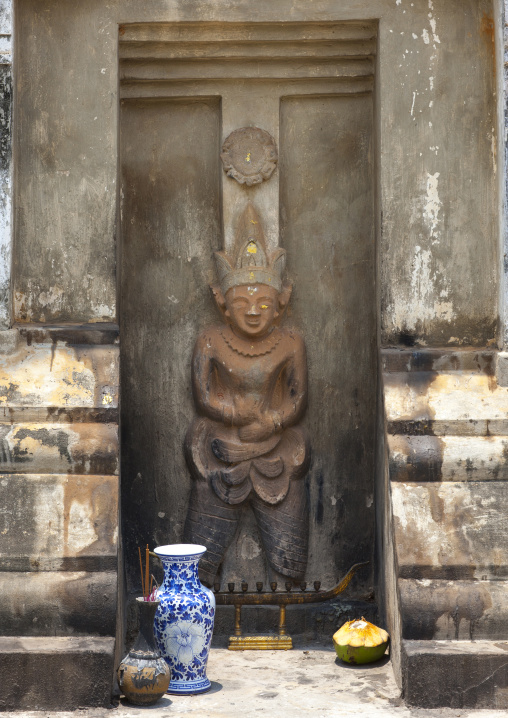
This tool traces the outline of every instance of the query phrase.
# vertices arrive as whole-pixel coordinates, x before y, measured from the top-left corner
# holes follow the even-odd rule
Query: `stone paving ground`
[[[143,708],[130,705],[123,700],[113,709],[91,709],[69,713],[30,712],[2,714],[14,718],[97,718],[169,718],[173,716],[190,716],[194,718],[258,718],[263,715],[269,718],[347,718],[355,716],[370,718],[456,718],[499,718],[508,716],[506,710],[424,709],[409,708],[403,705],[393,675],[389,659],[363,667],[350,667],[339,661],[333,651],[321,648],[297,649],[287,652],[267,651],[231,652],[225,649],[213,649],[209,660],[208,675],[214,686],[208,693],[196,696],[167,696],[153,707]]]

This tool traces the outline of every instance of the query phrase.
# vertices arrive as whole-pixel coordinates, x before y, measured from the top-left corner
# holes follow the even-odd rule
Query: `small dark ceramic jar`
[[[154,619],[159,601],[148,602],[141,598],[137,598],[140,627],[139,633],[134,645],[118,667],[118,677],[120,690],[131,703],[141,705],[150,705],[159,700],[168,689],[170,678],[170,670],[168,665],[161,655],[154,638]]]

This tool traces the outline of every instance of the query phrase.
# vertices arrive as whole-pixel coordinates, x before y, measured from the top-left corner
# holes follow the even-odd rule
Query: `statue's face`
[[[262,284],[236,286],[231,288],[225,294],[226,310],[225,315],[239,334],[249,338],[261,337],[269,331],[278,315],[278,293],[275,288]]]

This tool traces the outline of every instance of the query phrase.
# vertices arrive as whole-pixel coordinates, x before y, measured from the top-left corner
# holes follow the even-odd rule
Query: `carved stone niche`
[[[300,520],[302,565],[307,557],[305,580],[330,586],[357,561],[370,560],[370,567],[356,577],[349,596],[364,595],[372,585],[374,537],[374,466],[376,383],[376,318],[373,109],[377,22],[223,24],[219,38],[214,24],[145,23],[125,26],[119,39],[122,194],[122,450],[124,543],[129,591],[136,591],[138,546],[150,538],[160,544],[182,541],[191,494],[206,484],[216,504],[236,528],[218,573],[222,583],[268,581],[269,541],[264,526],[278,510],[293,510],[291,489],[278,505],[260,498],[261,485],[283,495],[290,439],[302,453],[302,478],[290,477],[289,486],[304,485],[309,514]],[[216,365],[211,388],[224,397],[224,414],[214,417],[195,400],[200,390],[191,383],[191,365],[197,378],[205,372],[192,348],[204,335],[234,375],[243,367],[260,366],[269,377],[274,359],[286,351],[286,338],[272,348],[271,341],[290,334],[304,338],[308,369],[305,412],[290,426],[274,427],[264,439],[239,439],[240,426],[231,411],[248,411]],[[278,246],[287,252],[288,274],[295,286],[289,304],[283,285],[278,293],[272,333],[255,343],[233,334],[225,295],[268,282]],[[244,174],[264,166],[265,154],[253,163],[256,131],[251,122],[277,139],[277,166],[270,179],[250,186],[227,175],[219,156],[237,131],[254,133],[239,152],[235,170]],[[264,272],[264,281],[227,286],[228,265],[243,273],[257,263],[236,266],[245,220],[239,219],[251,199],[257,220],[266,244],[266,268],[256,267],[255,277]],[[276,446],[242,462],[229,461],[233,431],[239,444],[279,440]],[[219,272],[216,293],[222,324],[207,289],[214,280],[213,253]],[[240,497],[251,483],[251,495],[239,503],[228,503],[219,495]],[[281,384],[264,394],[276,409]],[[217,531],[217,559],[230,539]],[[312,448],[310,459],[302,437],[304,423]],[[259,255],[263,242],[254,234]],[[259,73],[259,57],[263,57],[263,78]],[[181,448],[186,440],[188,464]],[[265,514],[253,511],[257,501]]]
[[[308,509],[304,478],[309,465],[309,441],[301,423],[307,405],[307,366],[304,340],[297,331],[281,328],[279,324],[291,293],[291,286],[281,282],[286,252],[280,248],[271,254],[267,253],[260,219],[249,203],[241,219],[233,257],[218,251],[215,255],[219,283],[211,288],[225,324],[205,327],[196,341],[192,361],[192,387],[198,415],[188,430],[185,443],[187,461],[194,481],[184,533],[184,542],[206,544],[207,551],[201,562],[202,579],[211,586],[235,533],[245,506],[249,504],[253,512],[271,572],[284,578],[303,579],[306,571],[308,543]]]

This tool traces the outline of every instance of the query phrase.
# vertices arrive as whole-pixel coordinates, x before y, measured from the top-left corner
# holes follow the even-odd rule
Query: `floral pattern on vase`
[[[207,549],[203,546],[188,544],[176,544],[156,548],[155,551],[162,561],[164,568],[164,581],[158,592],[160,604],[155,617],[154,632],[160,650],[171,670],[171,680],[168,693],[180,694],[199,693],[208,690],[211,685],[206,675],[206,669],[213,629],[215,610],[215,598],[212,591],[202,585],[198,579],[198,561]]]

